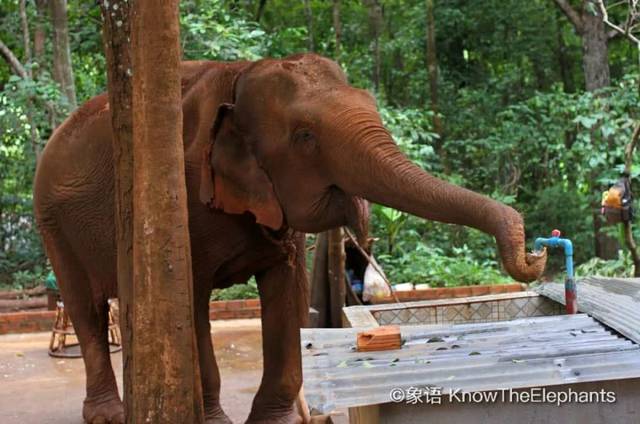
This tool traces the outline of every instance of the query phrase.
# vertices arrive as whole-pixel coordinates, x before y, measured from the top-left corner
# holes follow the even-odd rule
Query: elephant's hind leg
[[[81,347],[86,371],[86,397],[83,407],[83,417],[87,423],[107,423],[116,424],[124,423],[124,411],[119,396],[110,358],[108,340],[107,300],[105,295],[92,293],[89,276],[63,236],[54,236],[43,233],[43,240],[60,288],[63,301],[71,319]]]

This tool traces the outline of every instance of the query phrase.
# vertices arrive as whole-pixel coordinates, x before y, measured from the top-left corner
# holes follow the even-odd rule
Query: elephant
[[[264,371],[247,423],[293,423],[301,420],[293,406],[302,383],[300,332],[309,314],[304,239],[306,233],[316,233],[343,226],[352,228],[360,241],[366,239],[369,201],[381,204],[427,219],[473,227],[494,236],[505,270],[516,280],[526,282],[536,279],[545,267],[546,253],[526,253],[524,223],[518,211],[487,197],[432,176],[410,161],[398,148],[378,113],[375,98],[367,91],[352,87],[337,62],[308,52],[283,58],[232,62],[188,61],[181,64],[184,157],[192,263],[195,326],[206,423],[230,423],[220,404],[220,378],[211,341],[208,307],[211,290],[245,282],[255,275],[261,301]],[[34,182],[34,213],[45,249],[57,277],[62,296],[80,342],[86,369],[86,395],[82,415],[88,423],[122,423],[124,414],[110,360],[106,329],[107,299],[117,296],[114,165],[110,108],[105,93],[88,100],[57,128],[41,154]]]

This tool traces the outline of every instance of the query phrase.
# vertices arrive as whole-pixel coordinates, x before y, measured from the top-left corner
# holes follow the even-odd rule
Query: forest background
[[[605,23],[600,2],[593,0],[185,0],[181,2],[182,44],[184,59],[234,60],[284,56],[309,50],[339,61],[352,85],[373,91],[385,124],[403,150],[418,164],[439,177],[493,197],[518,209],[525,216],[528,240],[549,234],[554,227],[573,240],[579,275],[632,276],[633,266],[618,226],[606,226],[600,215],[601,193],[620,177],[624,166],[624,151],[640,119],[638,48],[631,39]],[[106,75],[98,4],[79,0],[0,0],[0,245],[0,289],[26,289],[42,283],[49,270],[32,217],[32,184],[37,158],[53,130],[78,105],[106,89]],[[424,221],[386,207],[374,206],[372,213],[372,234],[378,238],[374,251],[393,283],[412,282],[443,286],[496,283],[510,281],[497,262],[495,243],[490,237],[472,229]],[[636,13],[624,1],[609,5],[609,20],[625,24],[633,32]],[[551,259],[547,279],[562,270],[560,256]],[[228,296],[253,296],[251,285]],[[638,170],[632,170],[632,185],[638,184]]]

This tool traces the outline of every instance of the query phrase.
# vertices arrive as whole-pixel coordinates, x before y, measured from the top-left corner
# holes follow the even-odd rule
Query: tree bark
[[[585,0],[583,4],[582,19],[583,66],[585,78],[585,84],[587,91],[595,91],[599,89],[610,85],[610,73],[608,59],[608,37],[602,14],[593,0]]]
[[[27,15],[26,12],[26,0],[19,0],[19,12],[21,20],[21,24],[23,40],[24,58],[23,63],[27,65],[25,70],[29,79],[33,79],[31,47],[30,33]],[[33,117],[33,102],[30,96],[26,101],[26,117],[30,132],[30,140],[33,152],[37,163],[39,160],[41,151],[40,144],[40,136]]]
[[[132,198],[133,190],[133,135],[132,112],[132,84],[131,80],[132,70],[130,46],[130,9],[128,0],[113,0],[109,3],[100,2],[103,21],[103,40],[107,65],[108,88],[113,136],[112,140],[114,159],[116,223],[118,297],[123,350],[123,399],[126,417],[129,423],[133,421],[134,414],[133,403],[133,387],[134,363],[132,354],[133,330],[133,206]]]
[[[370,35],[372,39],[372,57],[373,61],[372,76],[372,80],[375,90],[379,91],[381,68],[381,56],[380,37],[382,33],[383,20],[382,11],[382,6],[379,0],[363,0],[368,10],[368,15]]]
[[[306,19],[307,20],[308,42],[308,48],[310,52],[314,52],[315,50],[314,30],[313,27],[313,14],[310,3],[310,0],[303,0]]]
[[[37,17],[34,30],[34,59],[38,66],[37,65],[36,72],[37,75],[45,64],[44,61],[45,44],[46,34],[45,23],[47,12],[47,5],[46,0],[35,0],[36,5]]]
[[[610,75],[608,59],[608,48],[607,44],[608,38],[602,14],[597,5],[591,0],[584,0],[581,17],[582,26],[581,30],[583,53],[583,69],[585,80],[585,87],[587,91],[596,91],[610,85]],[[600,198],[595,198],[593,205],[593,226],[596,256],[607,259],[616,258],[620,245],[616,239],[604,233],[601,228],[607,226],[600,213]],[[592,139],[596,138],[592,133]]]
[[[72,66],[68,32],[67,11],[67,0],[50,0],[49,5],[53,25],[54,39],[53,45],[54,57],[53,63],[54,67],[54,79],[60,84],[62,91],[68,102],[71,110],[75,110],[77,106],[75,86]]]
[[[583,54],[582,62],[586,91],[596,91],[610,84],[610,73],[608,59],[608,36],[603,19],[602,12],[595,0],[582,0],[580,13],[572,7],[568,0],[554,0],[557,5],[573,25],[576,31],[581,37]],[[617,254],[619,244],[616,239],[608,236],[601,231],[604,222],[600,214],[600,199],[595,198],[591,204],[595,252],[596,256],[607,259],[614,258]],[[591,179],[595,181],[595,176]]]
[[[133,3],[131,18],[132,103],[134,180],[133,191],[133,314],[133,406],[134,422],[173,423],[203,423],[202,391],[200,383],[198,355],[194,332],[193,289],[188,223],[182,124],[179,25],[179,0],[170,0],[159,2],[139,0]]]
[[[19,0],[19,11],[21,23],[23,41],[24,57],[23,64],[30,65],[32,60],[30,34],[27,16],[26,11],[26,0]],[[29,78],[33,78],[32,77],[31,67],[27,66],[26,70]]]
[[[4,42],[0,38],[0,54],[3,58],[9,65],[12,69],[14,73],[24,79],[30,78],[26,70],[20,61]]]
[[[262,15],[263,15],[267,0],[260,0],[256,14],[256,19],[255,17],[256,22],[260,22]]]
[[[433,120],[432,120],[434,131],[439,137],[436,144],[436,150],[442,159],[443,164],[447,169],[446,153],[443,148],[444,140],[444,133],[441,120],[439,115],[438,100],[438,69],[435,30],[434,5],[434,0],[426,0],[426,13],[427,17],[426,21],[426,57],[429,86],[430,104],[433,115]]]
[[[610,85],[610,76],[608,58],[608,47],[607,42],[609,38],[605,26],[602,13],[596,1],[594,0],[582,0],[580,13],[572,7],[568,0],[555,0],[555,2],[572,24],[577,32],[581,37],[583,50],[583,69],[585,77],[585,86],[588,91],[593,91]]]
[[[571,93],[575,92],[575,83],[573,77],[572,66],[571,59],[567,53],[567,47],[565,42],[560,19],[556,19],[557,50],[556,53],[560,75],[563,85],[564,91],[567,93]]]
[[[335,37],[335,47],[334,52],[336,61],[339,61],[341,54],[341,47],[342,29],[340,12],[341,6],[341,0],[333,0],[332,16],[333,20],[333,25]]]

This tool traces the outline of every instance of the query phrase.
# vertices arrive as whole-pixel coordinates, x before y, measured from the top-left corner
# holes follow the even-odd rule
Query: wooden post
[[[323,232],[317,235],[315,246],[312,272],[310,290],[311,307],[317,311],[317,320],[311,324],[315,327],[324,328],[329,327],[330,315],[329,301],[328,264],[328,256],[327,252],[328,240],[328,232]]]
[[[342,327],[342,309],[345,304],[346,293],[345,280],[345,254],[342,227],[328,231],[328,268],[330,300],[330,323],[333,328],[338,328]]]
[[[132,201],[133,187],[133,133],[131,104],[132,100],[130,45],[130,25],[129,2],[125,0],[114,0],[110,2],[101,2],[101,9],[103,20],[103,40],[107,65],[109,102],[112,121],[114,162],[116,222],[118,295],[120,315],[120,325],[123,348],[123,398],[126,417],[133,417],[132,402],[132,351],[131,347],[133,330],[132,313],[133,283],[133,257],[133,205]]]

